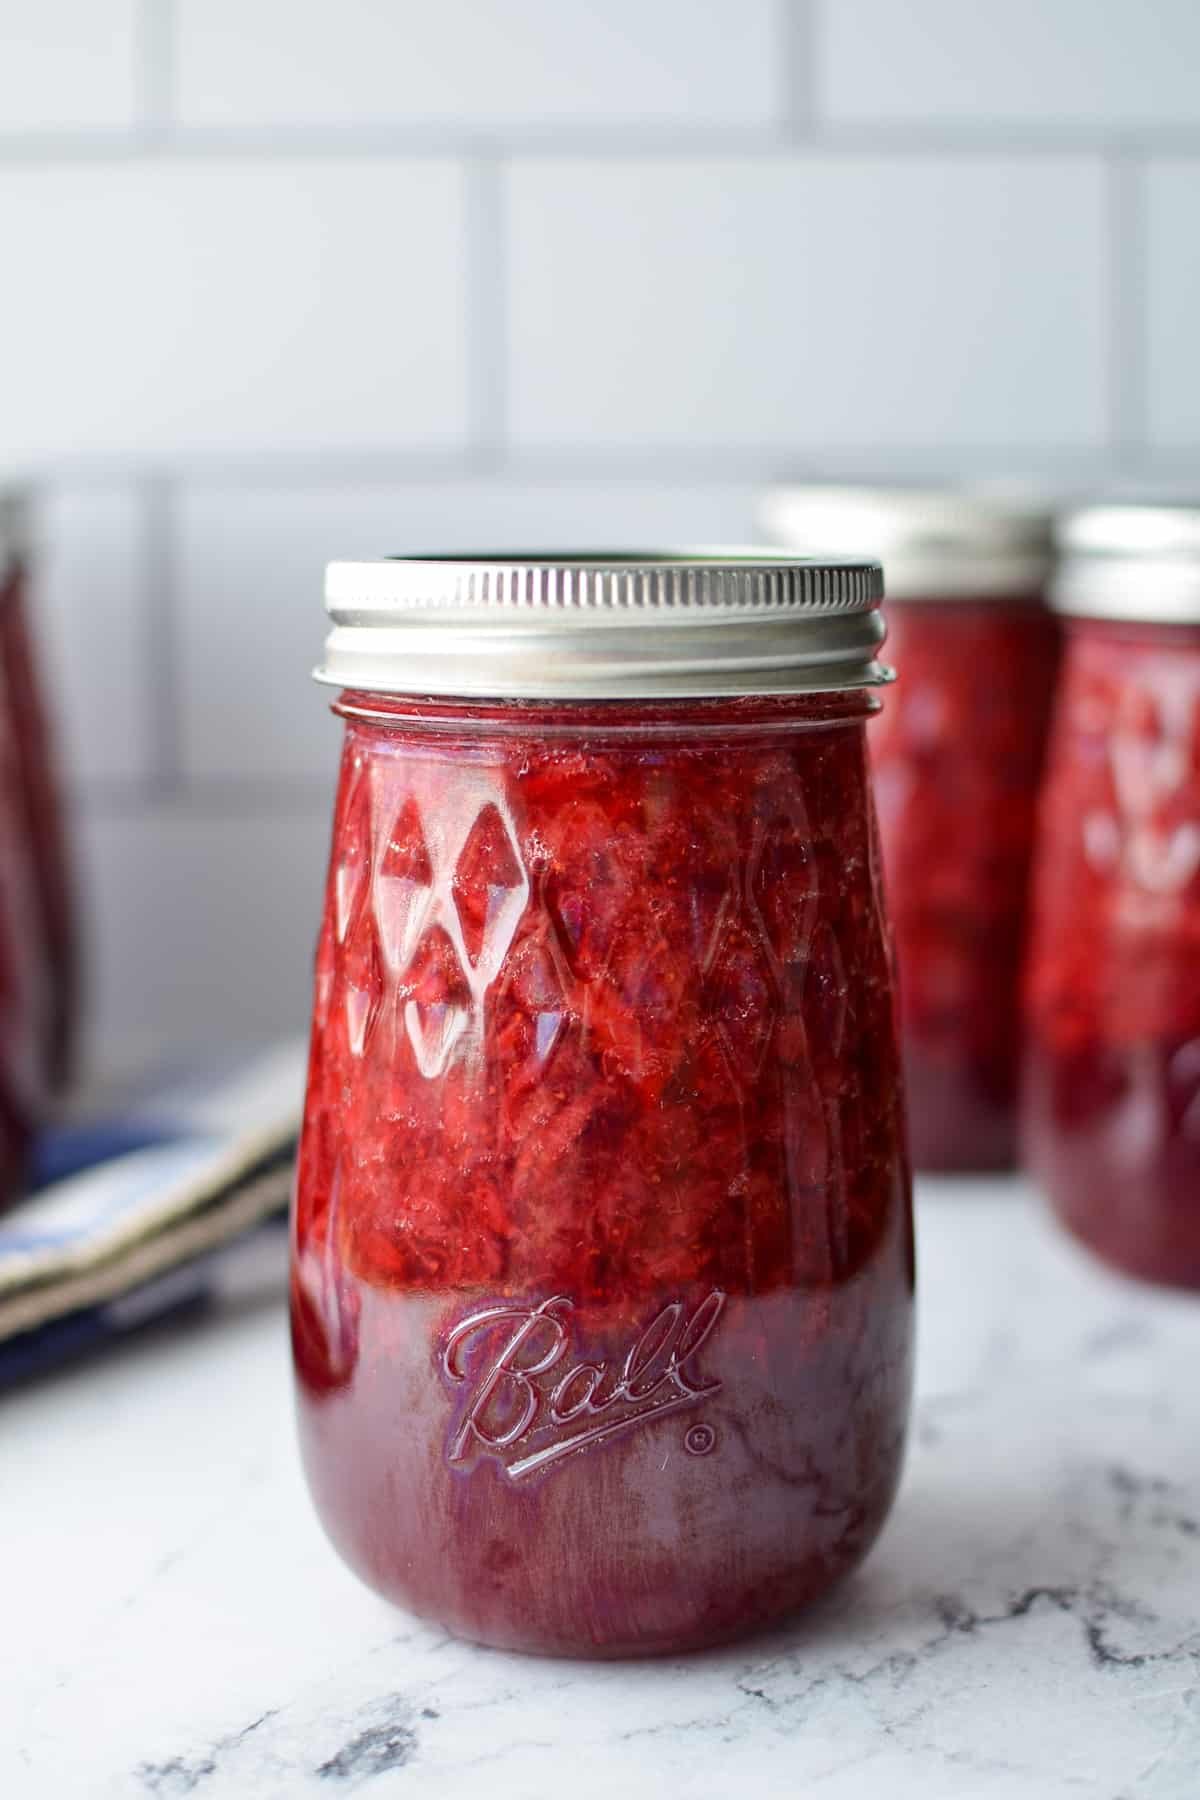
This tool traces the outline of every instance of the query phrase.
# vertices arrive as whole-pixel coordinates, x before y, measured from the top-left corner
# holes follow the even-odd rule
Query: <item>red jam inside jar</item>
[[[26,562],[21,546],[21,508],[11,497],[0,495],[0,1206],[10,1202],[21,1193],[32,1134],[46,1110],[52,1088],[65,1077],[74,1007],[74,959],[61,817],[53,774],[49,737],[26,608]]]
[[[64,818],[55,762],[53,738],[28,610],[25,562],[16,559],[0,602],[0,665],[11,723],[20,812],[36,900],[36,921],[33,940],[44,969],[42,1019],[39,1030],[44,1078],[51,1090],[65,1086],[73,1068],[78,1009],[78,956]]]
[[[1077,619],[1069,630],[1063,682],[1043,803],[1028,992],[1028,1041],[1023,1122],[1029,1161],[1068,1228],[1111,1265],[1151,1281],[1200,1289],[1200,625]]]
[[[1038,600],[936,598],[902,600],[889,609],[889,634],[903,678],[887,696],[871,744],[889,904],[897,948],[902,1041],[914,1165],[930,1171],[1002,1170],[1015,1162],[1021,1041],[1021,977],[1038,792],[1058,659],[1058,623]]]
[[[45,1105],[44,1031],[45,1013],[45,972],[40,955],[30,951],[39,943],[37,898],[30,859],[21,777],[11,710],[0,670],[0,1209],[19,1197],[23,1187],[33,1131]]]
[[[608,1656],[685,1650],[727,1639],[809,1602],[859,1562],[882,1525],[899,1477],[911,1381],[912,1248],[901,1085],[863,729],[872,703],[861,693],[689,700],[412,701],[361,691],[342,694],[346,735],[317,968],[310,1074],[294,1211],[292,1322],[303,1460],[322,1521],[344,1558],[378,1591],[468,1637],[526,1651]]]

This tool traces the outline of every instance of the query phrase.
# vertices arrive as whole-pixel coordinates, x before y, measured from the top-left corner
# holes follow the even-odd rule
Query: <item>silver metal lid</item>
[[[875,561],[813,561],[748,552],[708,552],[394,558],[328,565],[325,603],[333,624],[316,679],[342,687],[394,693],[492,698],[664,698],[831,691],[876,685],[892,678],[875,658],[886,631],[881,616],[882,572]]]
[[[760,505],[759,522],[769,539],[800,552],[870,555],[883,563],[889,599],[1005,598],[1040,594],[1047,581],[1052,561],[1052,514],[1044,497],[1008,483],[966,488],[879,486],[782,485],[768,491]]]
[[[1121,620],[1185,624],[1200,624],[1200,504],[1180,502],[1132,502],[1110,501],[1079,507],[1064,518],[1057,533],[1062,559],[1050,596],[1055,609],[1063,613]]]

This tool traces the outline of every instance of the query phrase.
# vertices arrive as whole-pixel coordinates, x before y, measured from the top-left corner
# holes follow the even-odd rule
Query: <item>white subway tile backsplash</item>
[[[717,444],[800,450],[853,446],[954,448],[984,443],[1080,449],[1100,443],[1106,430],[1107,299],[1100,279],[1105,243],[1103,178],[1100,162],[1083,157],[1029,159],[979,155],[959,161],[836,155],[771,159],[671,160],[522,159],[513,164],[508,182],[510,370],[514,440],[520,447],[640,445],[682,450]]]
[[[294,0],[178,0],[177,62],[178,116],[187,125],[405,125],[451,127],[464,132],[509,127],[620,125],[624,124],[753,125],[771,121],[777,110],[775,0],[606,0],[603,5],[564,4],[562,0],[444,0],[432,6],[416,0],[341,0],[335,5],[297,5]]]
[[[47,458],[109,453],[131,455],[461,444],[466,432],[462,191],[459,168],[441,160],[162,160],[0,167],[6,274],[0,295],[0,456]]]
[[[145,590],[145,523],[140,493],[128,484],[107,488],[52,487],[39,501],[36,512],[36,553],[31,615],[39,646],[64,774],[73,786],[144,781],[152,772],[149,701],[150,663],[147,637],[148,597]]]
[[[309,680],[324,639],[323,572],[326,561],[407,551],[540,548],[745,540],[752,530],[752,492],[743,485],[614,482],[515,483],[471,481],[345,487],[312,485],[260,490],[198,485],[187,488],[178,502],[175,558],[181,573],[179,670],[185,767],[189,777],[240,780],[329,777],[336,763],[338,733],[327,711],[329,696]]]
[[[136,0],[0,0],[0,133],[130,127],[136,120],[137,32],[140,8]]]
[[[300,811],[256,816],[157,807],[128,817],[92,811],[81,817],[81,884],[90,982],[87,1063],[100,1068],[155,1054],[260,1042],[305,1028],[311,995],[311,958],[319,921],[329,830],[329,809],[315,806]]]
[[[754,477],[792,469],[816,476],[1037,472],[1052,479],[1100,477],[1114,446],[1176,464],[1200,444],[1194,323],[1200,303],[1200,132],[1200,7],[1191,0],[538,0],[0,0],[0,467],[46,474],[36,619],[82,833],[96,1059],[262,1038],[304,1023],[339,732],[310,676],[324,633],[322,570],[327,558],[403,550],[739,540],[752,535]],[[151,798],[178,778],[178,804]]]
[[[819,115],[838,123],[990,125],[1151,129],[1200,124],[1200,8],[1191,0],[953,0],[823,0],[819,18],[816,79]]]
[[[1200,446],[1200,373],[1196,361],[1197,321],[1200,316],[1200,157],[1167,160],[1151,165],[1146,178],[1147,206],[1146,231],[1147,281],[1144,354],[1146,359],[1148,437],[1153,448],[1168,449]]]

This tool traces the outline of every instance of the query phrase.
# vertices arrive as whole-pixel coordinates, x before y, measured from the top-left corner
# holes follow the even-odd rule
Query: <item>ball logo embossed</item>
[[[466,1388],[465,1402],[447,1440],[446,1455],[450,1465],[462,1465],[475,1454],[495,1459],[514,1482],[585,1448],[632,1431],[666,1415],[691,1407],[720,1392],[723,1383],[698,1371],[696,1360],[717,1327],[726,1303],[724,1292],[714,1289],[689,1315],[682,1301],[669,1302],[650,1320],[621,1360],[574,1358],[573,1301],[562,1294],[532,1306],[508,1301],[481,1309],[455,1324],[445,1336],[439,1361],[449,1384]],[[697,1424],[684,1439],[693,1455],[708,1454],[717,1440],[711,1426]]]

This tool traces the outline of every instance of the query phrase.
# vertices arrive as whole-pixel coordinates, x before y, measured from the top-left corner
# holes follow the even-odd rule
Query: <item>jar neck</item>
[[[1190,623],[1135,619],[1103,618],[1080,615],[1064,615],[1063,622],[1069,641],[1111,643],[1157,649],[1200,649],[1200,621]]]
[[[879,696],[868,688],[815,693],[651,700],[583,700],[575,702],[516,699],[497,700],[422,698],[358,690],[343,690],[332,710],[349,721],[400,731],[414,728],[436,731],[552,736],[605,735],[687,739],[769,734],[860,723],[879,710]]]

